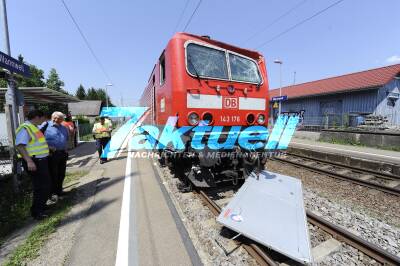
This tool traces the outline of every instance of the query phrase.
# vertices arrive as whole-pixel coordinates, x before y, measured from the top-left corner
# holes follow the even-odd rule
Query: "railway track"
[[[393,195],[400,196],[400,177],[392,174],[354,167],[322,160],[299,155],[290,154],[286,154],[286,157],[275,157],[274,160],[294,165],[298,167],[305,168],[315,172],[324,174],[334,178],[352,182],[360,185],[382,191]]]
[[[278,265],[260,246],[254,243],[251,243],[247,244],[243,244],[244,249],[256,260],[259,265],[268,265],[273,266]],[[211,199],[204,191],[200,190],[198,193],[200,197],[209,208],[214,215],[217,216],[220,214],[221,210],[220,206]]]
[[[308,211],[307,212],[307,221],[311,224],[330,234],[332,237],[353,247],[384,265],[400,265],[400,258],[369,242],[363,239],[320,217]],[[248,253],[261,265],[279,265],[280,262],[276,262],[264,249],[262,246],[254,243],[244,244],[243,246]],[[207,195],[208,194],[201,190],[197,192],[201,198],[215,216],[219,215],[221,211],[221,207]]]

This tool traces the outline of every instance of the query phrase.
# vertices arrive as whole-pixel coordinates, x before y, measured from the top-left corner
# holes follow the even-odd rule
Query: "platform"
[[[327,143],[309,139],[302,139],[294,137],[290,143],[288,151],[293,153],[327,160],[350,165],[357,166],[374,170],[380,169],[400,175],[400,152],[359,146],[346,145]]]
[[[162,184],[153,169],[151,160],[147,159],[127,158],[127,153],[125,156],[112,160],[100,166],[105,169],[103,176],[99,179],[92,209],[80,229],[68,259],[65,265],[200,265],[200,260],[180,220],[168,195],[163,191]]]

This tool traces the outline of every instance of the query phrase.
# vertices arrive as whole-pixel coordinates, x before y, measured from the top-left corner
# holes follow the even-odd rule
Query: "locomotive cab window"
[[[223,49],[218,49],[194,43],[189,43],[186,47],[186,62],[187,70],[192,76],[197,77],[236,81],[258,84],[262,82],[257,63],[249,58],[239,55]]]
[[[228,79],[228,72],[227,68],[225,52],[221,50],[214,49],[209,47],[198,45],[190,42],[186,49],[186,60],[187,68],[190,74],[197,77],[204,77],[220,79]]]
[[[258,70],[257,64],[253,61],[235,54],[229,53],[229,61],[231,73],[231,76],[232,80],[236,81],[240,81],[252,83],[257,83],[257,84],[261,82],[260,76]]]
[[[166,75],[165,74],[165,58],[164,53],[160,58],[160,85],[163,85],[164,84]]]

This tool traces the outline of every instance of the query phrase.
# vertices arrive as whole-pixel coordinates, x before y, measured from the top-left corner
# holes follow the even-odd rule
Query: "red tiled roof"
[[[349,74],[305,83],[290,86],[282,88],[282,95],[287,95],[289,99],[293,98],[318,95],[325,94],[329,94],[354,90],[360,90],[368,88],[377,87],[381,86],[387,83],[400,73],[400,64],[388,66]],[[270,99],[275,96],[279,96],[279,89],[274,89],[269,91],[269,95]]]

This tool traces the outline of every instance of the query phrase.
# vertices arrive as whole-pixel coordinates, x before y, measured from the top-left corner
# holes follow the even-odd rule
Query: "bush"
[[[84,124],[88,124],[90,123],[89,119],[82,115],[77,115],[79,116],[76,116],[75,120],[77,120],[79,124],[79,125]]]
[[[0,181],[0,239],[4,238],[8,234],[17,228],[21,226],[30,215],[30,211],[32,191],[30,179],[25,175],[21,177],[22,183],[20,187],[20,193],[16,195],[13,190],[13,182],[11,176],[4,179]]]

